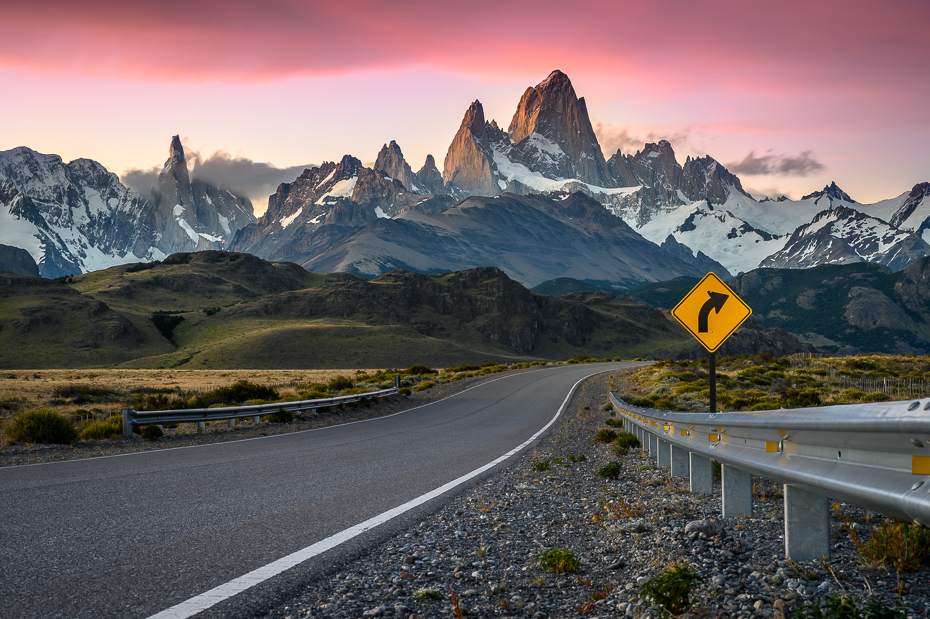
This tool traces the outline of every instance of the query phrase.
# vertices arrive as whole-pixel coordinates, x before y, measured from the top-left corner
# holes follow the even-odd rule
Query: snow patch
[[[352,178],[340,181],[334,184],[333,188],[328,192],[322,196],[316,201],[315,205],[322,205],[327,198],[335,199],[341,197],[351,197],[358,179],[357,176],[353,176]]]
[[[296,218],[300,216],[303,210],[303,207],[300,207],[296,212],[289,216],[282,218],[280,222],[282,229],[287,228]]]
[[[376,206],[375,209],[375,213],[378,218],[390,219],[390,216],[386,214],[380,206]]]

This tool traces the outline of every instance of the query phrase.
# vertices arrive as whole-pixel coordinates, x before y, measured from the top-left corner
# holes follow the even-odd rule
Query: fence
[[[895,400],[916,399],[930,396],[930,381],[923,379],[915,379],[873,376],[853,377],[847,376],[837,371],[833,365],[817,361],[823,355],[816,353],[801,353],[788,357],[791,366],[795,368],[805,367],[821,371],[826,380],[845,389],[854,389],[868,393],[882,393]]]

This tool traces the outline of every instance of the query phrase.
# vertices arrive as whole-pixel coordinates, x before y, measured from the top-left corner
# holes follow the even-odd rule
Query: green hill
[[[562,299],[534,294],[493,267],[433,275],[394,271],[369,281],[346,274],[313,274],[291,263],[269,263],[250,255],[225,252],[174,254],[161,263],[126,265],[58,281],[9,275],[0,278],[6,292],[0,302],[0,368],[124,366],[128,367],[251,368],[325,368],[402,366],[423,363],[437,365],[532,359],[560,360],[584,354],[595,357],[638,356],[658,347],[674,345],[687,337],[663,312],[600,292],[576,293]]]

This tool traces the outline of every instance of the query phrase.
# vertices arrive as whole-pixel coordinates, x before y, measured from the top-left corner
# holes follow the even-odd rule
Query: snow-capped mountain
[[[838,206],[817,214],[811,223],[798,227],[787,240],[784,247],[762,261],[759,266],[777,268],[803,268],[825,264],[843,264],[855,262],[874,262],[887,266],[893,271],[902,270],[913,262],[930,254],[930,246],[916,234],[899,229],[882,220],[844,206]]]
[[[151,195],[139,196],[121,183],[118,177],[95,161],[80,158],[65,164],[59,156],[42,154],[23,146],[0,153],[0,243],[25,249],[37,263],[44,278],[87,272],[125,263],[160,259],[173,252],[220,247],[235,231],[253,221],[252,206],[248,200],[199,181],[190,181],[180,141],[175,137],[172,141],[167,162]]]

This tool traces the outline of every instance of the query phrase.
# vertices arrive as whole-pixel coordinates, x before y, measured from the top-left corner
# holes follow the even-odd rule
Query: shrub
[[[74,404],[83,404],[101,402],[109,402],[118,400],[118,394],[106,388],[82,384],[71,384],[53,388],[53,394],[55,397],[68,399]]]
[[[617,432],[610,428],[602,428],[597,431],[595,436],[595,440],[602,443],[609,443],[613,441],[617,436]]]
[[[596,475],[605,479],[617,479],[622,471],[622,463],[616,461],[612,461],[597,470]]]
[[[105,419],[92,421],[81,429],[79,433],[80,440],[102,440],[122,437],[122,415],[114,415]]]
[[[251,400],[274,401],[280,398],[279,394],[275,389],[262,385],[251,383],[245,380],[241,380],[228,387],[220,387],[193,398],[187,402],[187,408],[208,408],[218,404],[231,406],[244,403]]]
[[[575,573],[579,571],[580,565],[572,550],[568,549],[562,549],[554,545],[552,549],[545,552],[540,555],[539,560],[540,567],[547,571],[555,573]]]
[[[138,431],[139,435],[144,439],[154,441],[162,437],[164,434],[161,428],[157,425],[147,425],[143,426],[138,426],[133,429]]]
[[[534,460],[532,463],[532,468],[536,471],[543,472],[541,471],[546,471],[550,470],[550,460],[547,459],[543,460]]]
[[[411,395],[411,391],[408,387],[403,387],[398,390],[398,394],[405,397],[409,397]]]
[[[419,392],[432,387],[436,386],[436,382],[428,380],[420,383],[414,388],[414,391]]]
[[[665,615],[680,615],[690,608],[690,595],[693,584],[698,578],[697,573],[688,565],[680,561],[676,561],[671,563],[657,576],[644,582],[640,588],[641,595],[646,599],[650,600],[660,608]]]
[[[860,400],[865,403],[880,402],[890,401],[891,397],[881,392],[876,392],[872,393],[865,394]]]
[[[432,374],[438,374],[438,371],[427,366],[423,365],[413,365],[402,372],[403,374],[413,376],[417,375]]]
[[[619,433],[612,443],[616,446],[619,446],[628,449],[632,449],[641,447],[641,443],[637,436],[628,432],[624,431]]]
[[[418,598],[425,599],[430,599],[439,600],[443,599],[442,593],[436,588],[429,587],[427,588],[421,588],[414,592],[413,596]]]
[[[567,456],[570,461],[574,463],[583,462],[587,460],[586,456],[584,454],[578,455],[570,454]]]
[[[799,608],[791,615],[795,619],[905,619],[907,615],[906,609],[900,606],[896,610],[886,606],[883,597],[871,597],[864,606],[860,607],[852,596],[842,596],[834,595],[815,604],[810,602]]]
[[[173,343],[173,331],[184,319],[183,317],[171,312],[157,311],[152,314],[151,318],[158,331],[167,339]]]
[[[886,522],[877,527],[872,527],[870,538],[866,541],[860,540],[855,530],[850,525],[844,527],[852,538],[861,560],[869,567],[893,567],[899,571],[915,572],[925,563],[930,562],[930,530],[909,522]]]
[[[605,420],[605,425],[615,428],[619,428],[623,427],[623,421],[618,419],[609,418]]]
[[[277,423],[291,423],[295,417],[292,411],[282,411],[284,410],[269,414],[261,417],[262,421]]]
[[[10,441],[22,443],[60,444],[71,444],[77,437],[77,431],[71,420],[55,412],[46,410],[35,410],[21,413],[6,424],[5,433]]]
[[[336,376],[328,382],[328,388],[332,391],[339,391],[346,389],[353,388],[355,385],[354,381],[350,378],[345,376]]]

